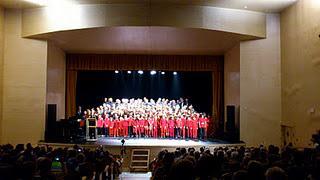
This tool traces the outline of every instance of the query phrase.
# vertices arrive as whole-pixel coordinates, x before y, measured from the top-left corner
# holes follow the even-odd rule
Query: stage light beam
[[[152,75],[155,75],[156,73],[157,72],[153,70],[149,73]]]

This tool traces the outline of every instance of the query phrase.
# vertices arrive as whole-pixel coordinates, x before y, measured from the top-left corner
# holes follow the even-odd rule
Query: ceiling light
[[[48,0],[24,0],[24,1],[35,4],[42,6],[46,6],[48,4]]]
[[[143,72],[144,71],[140,70],[139,69],[138,74],[143,74]]]
[[[42,6],[59,6],[59,7],[67,5],[72,5],[76,4],[76,1],[74,0],[23,0],[23,1],[35,4]]]
[[[128,74],[131,74],[131,71],[127,71]]]
[[[246,9],[249,7],[245,6],[243,7]]]
[[[149,73],[152,75],[155,75],[156,73],[157,72],[153,70]]]
[[[115,70],[115,73],[118,74],[120,72],[117,70]]]
[[[177,72],[173,72],[173,75],[177,75]]]
[[[162,71],[161,74],[164,75],[165,73],[166,72]]]

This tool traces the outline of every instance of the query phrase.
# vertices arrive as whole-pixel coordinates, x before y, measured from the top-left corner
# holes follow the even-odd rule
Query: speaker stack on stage
[[[232,105],[227,105],[226,108],[227,121],[226,122],[226,139],[229,141],[234,142],[238,142],[240,141],[239,132],[239,128],[236,127],[236,106]]]
[[[57,122],[56,124],[57,116],[57,105],[55,104],[47,104],[46,115],[45,133],[45,141],[48,142],[52,141],[52,142],[57,140]]]

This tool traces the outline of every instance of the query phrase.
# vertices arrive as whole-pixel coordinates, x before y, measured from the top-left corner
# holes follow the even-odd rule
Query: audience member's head
[[[287,176],[286,172],[282,169],[278,167],[274,167],[270,168],[266,171],[265,176],[266,176],[266,180],[286,180],[288,179]]]
[[[178,179],[189,180],[193,180],[194,178],[194,168],[193,164],[190,160],[184,159],[179,159],[173,164],[169,178],[170,179],[174,180]]]
[[[41,177],[44,177],[48,175],[49,174],[50,174],[51,167],[52,161],[48,158],[44,157],[40,157],[39,159],[38,157],[37,163],[37,167],[39,171]]]
[[[253,160],[251,161],[250,161],[247,168],[248,170],[248,175],[249,179],[253,179],[257,180],[264,179],[264,170],[262,165],[259,161]]]
[[[25,161],[27,162],[23,162],[21,165],[21,171],[19,172],[21,179],[32,179],[33,175],[35,171],[35,166],[34,162],[30,161]]]
[[[234,174],[233,172],[232,180],[247,180],[248,179],[248,175],[247,171],[243,170],[238,170],[240,171],[236,171]]]
[[[186,148],[181,148],[180,151],[182,156],[185,156],[187,152]]]
[[[169,167],[173,164],[175,156],[174,157],[174,153],[169,152],[165,154],[163,160],[163,165],[167,167]]]

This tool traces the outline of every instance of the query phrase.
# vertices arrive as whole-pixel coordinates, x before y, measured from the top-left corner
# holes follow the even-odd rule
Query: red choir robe
[[[193,130],[192,132],[192,136],[195,140],[197,138],[198,126],[198,118],[192,118],[192,126]]]
[[[129,119],[123,119],[122,123],[123,135],[123,136],[127,137],[128,135],[128,129],[129,123]]]
[[[98,128],[102,128],[103,126],[103,122],[104,124],[103,119],[102,117],[99,117],[97,121],[97,126]]]
[[[114,124],[115,126],[114,120],[110,120],[109,127],[109,136],[115,136],[114,131]]]
[[[172,139],[174,136],[174,131],[175,123],[174,119],[170,118],[168,123],[169,135]]]
[[[161,136],[162,137],[166,137],[167,129],[167,119],[163,118],[161,118],[160,122]]]

